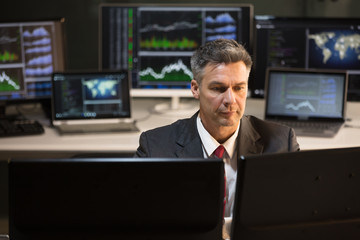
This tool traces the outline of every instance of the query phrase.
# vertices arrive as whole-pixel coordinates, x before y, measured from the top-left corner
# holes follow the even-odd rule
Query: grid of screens
[[[16,22],[0,23],[0,101],[39,99],[50,99],[51,95],[51,75],[55,70],[64,70],[63,28],[63,19],[58,20],[26,22]]]
[[[323,18],[319,19],[311,18],[283,18],[264,16],[255,16],[255,33],[256,37],[255,54],[255,70],[249,83],[249,87],[253,97],[264,97],[265,76],[267,67],[289,67],[323,69],[360,70],[360,19],[335,19]]]
[[[155,6],[147,5],[114,5],[100,5],[100,59],[99,64],[101,69],[109,70],[128,69],[132,71],[133,87],[138,88],[189,88],[192,77],[190,65],[190,58],[196,48],[208,41],[214,40],[218,38],[225,38],[234,39],[243,44],[250,51],[251,34],[253,14],[253,6],[241,4],[205,5],[159,5]]]

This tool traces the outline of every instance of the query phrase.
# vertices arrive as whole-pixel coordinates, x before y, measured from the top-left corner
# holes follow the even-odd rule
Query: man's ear
[[[195,99],[199,99],[199,86],[197,81],[193,79],[192,81],[191,79],[191,90],[193,95]]]

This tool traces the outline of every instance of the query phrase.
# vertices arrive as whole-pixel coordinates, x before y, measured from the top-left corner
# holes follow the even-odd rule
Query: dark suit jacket
[[[170,125],[150,130],[142,133],[139,142],[140,144],[135,154],[135,157],[168,158],[202,158],[203,154],[200,136],[198,133],[196,123],[197,113],[190,118],[179,120]],[[295,134],[293,129],[285,126],[261,120],[253,116],[242,116],[238,139],[238,155],[251,155],[256,154],[297,151],[300,150],[296,138]]]

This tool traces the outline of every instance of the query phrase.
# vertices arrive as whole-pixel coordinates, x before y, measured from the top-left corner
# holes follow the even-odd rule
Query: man
[[[244,116],[248,87],[248,80],[252,62],[251,57],[243,47],[234,40],[220,39],[207,43],[195,51],[191,59],[191,66],[194,78],[191,82],[191,90],[194,97],[200,101],[200,110],[190,118],[179,120],[172,124],[142,133],[140,137],[140,144],[135,155],[139,157],[176,157],[180,158],[193,157],[213,157],[216,149],[221,143],[225,148],[224,158],[227,185],[225,217],[231,217],[232,215],[236,180],[237,160],[240,155],[262,154],[267,153],[299,151],[299,146],[293,129],[287,127],[264,121],[252,116]]]

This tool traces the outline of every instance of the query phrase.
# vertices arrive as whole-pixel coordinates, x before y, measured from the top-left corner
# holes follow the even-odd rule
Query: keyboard
[[[342,127],[343,123],[341,122],[322,122],[300,121],[282,121],[279,123],[281,123],[288,126],[293,128],[294,129],[297,136],[306,136],[325,137],[333,137],[339,130]]]
[[[8,119],[0,119],[0,137],[9,137],[18,136],[37,135],[42,134],[44,133],[44,129],[42,125],[37,121],[33,120],[21,119],[22,120],[14,119],[16,120]]]
[[[336,122],[337,123],[324,122],[320,122],[302,121],[282,121],[282,124],[289,126],[295,129],[307,129],[310,131],[319,131],[330,130],[338,128],[342,123]]]

